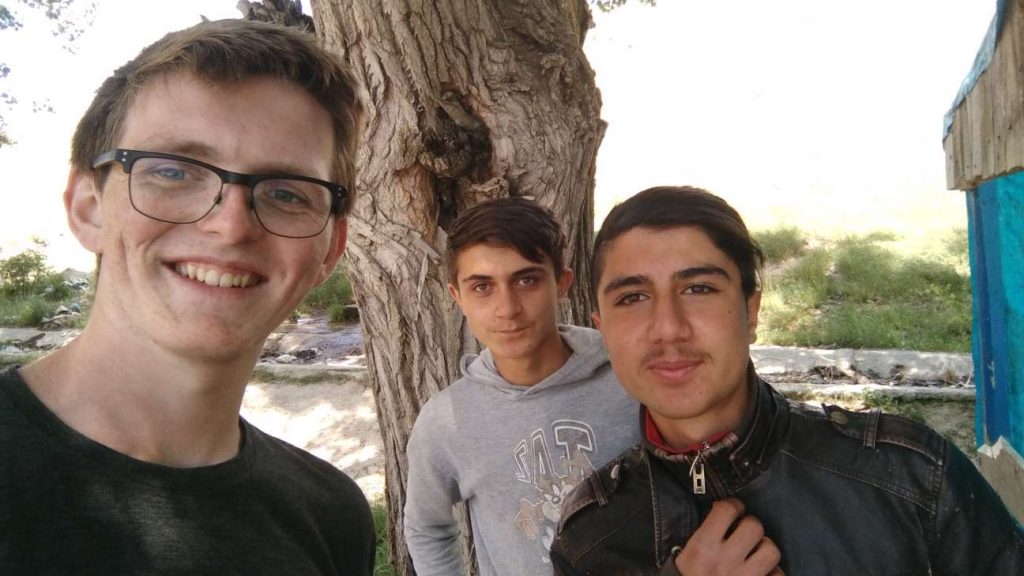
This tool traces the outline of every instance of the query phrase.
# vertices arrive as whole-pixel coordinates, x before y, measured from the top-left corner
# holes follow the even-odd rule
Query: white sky
[[[910,235],[924,229],[966,225],[962,193],[945,191],[945,162],[941,144],[942,119],[968,70],[995,9],[995,0],[864,0],[852,3],[817,0],[660,0],[654,9],[633,3],[610,14],[595,13],[596,25],[585,46],[604,98],[603,117],[610,124],[599,154],[596,192],[598,222],[613,203],[651,185],[693,183],[719,193],[735,205],[753,228],[789,222],[812,230],[864,231],[883,228]],[[13,91],[22,104],[4,114],[17,146],[0,148],[0,258],[17,252],[33,234],[49,240],[53,265],[90,269],[93,258],[68,234],[61,204],[71,132],[99,84],[114,69],[165,32],[197,22],[201,13],[212,19],[239,16],[232,0],[99,0],[94,23],[69,55],[50,35],[48,22],[21,8],[25,29],[0,33],[0,57],[12,70],[0,89]],[[32,113],[32,102],[48,100],[56,112]]]

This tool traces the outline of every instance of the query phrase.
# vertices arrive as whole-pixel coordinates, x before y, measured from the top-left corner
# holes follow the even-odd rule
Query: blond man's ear
[[[331,231],[332,235],[331,244],[319,271],[315,285],[319,285],[326,281],[334,271],[336,266],[344,251],[347,239],[347,218],[338,216],[332,226]]]
[[[102,254],[102,198],[95,179],[95,173],[91,171],[85,172],[72,168],[68,178],[67,184],[63,195],[63,199],[69,226],[72,232],[84,248],[98,255]]]

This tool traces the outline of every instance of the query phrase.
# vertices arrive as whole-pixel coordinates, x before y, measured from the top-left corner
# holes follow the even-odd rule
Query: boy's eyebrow
[[[480,274],[475,274],[466,276],[458,280],[461,283],[475,281],[489,281],[493,279],[493,277],[488,275]]]
[[[530,266],[515,271],[510,274],[513,278],[533,273],[544,272],[545,270],[544,266],[540,265]],[[485,274],[472,274],[459,279],[459,283],[477,281],[492,281],[495,277]]]
[[[728,280],[730,277],[726,270],[717,266],[711,265],[704,265],[687,268],[677,271],[674,275],[675,279],[680,280],[685,280],[700,276],[709,275],[721,276]]]
[[[676,280],[687,280],[702,276],[710,275],[721,276],[727,279],[730,278],[729,274],[722,268],[712,265],[704,265],[685,268],[674,273],[672,277]],[[639,286],[650,284],[650,279],[645,275],[641,274],[617,277],[608,282],[601,292],[605,294],[627,287]]]
[[[606,294],[625,287],[645,285],[650,283],[649,279],[646,275],[639,275],[621,276],[613,279],[606,284],[602,291],[602,293]]]
[[[528,274],[538,273],[542,273],[546,272],[545,266],[540,265],[536,265],[534,266],[529,266],[513,272],[512,276],[516,277]]]

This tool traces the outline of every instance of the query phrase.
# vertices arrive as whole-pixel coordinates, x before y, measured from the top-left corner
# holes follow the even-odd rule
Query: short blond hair
[[[237,83],[254,76],[268,76],[292,82],[302,87],[322,105],[332,118],[335,150],[332,179],[348,188],[349,194],[337,213],[346,215],[354,202],[355,180],[355,152],[362,110],[356,95],[356,82],[346,67],[333,55],[322,47],[313,33],[276,24],[234,19],[203,22],[189,28],[170,33],[147,47],[103,82],[79,123],[72,140],[72,164],[78,171],[89,172],[94,157],[115,147],[122,133],[124,120],[139,90],[155,77],[174,72],[185,72],[214,84]]]

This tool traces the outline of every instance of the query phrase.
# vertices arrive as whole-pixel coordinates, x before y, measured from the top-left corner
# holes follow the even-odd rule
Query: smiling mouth
[[[220,269],[209,264],[202,264],[187,262],[179,262],[172,267],[179,275],[213,287],[230,288],[246,288],[259,284],[262,280],[258,275],[246,272],[232,272]]]

